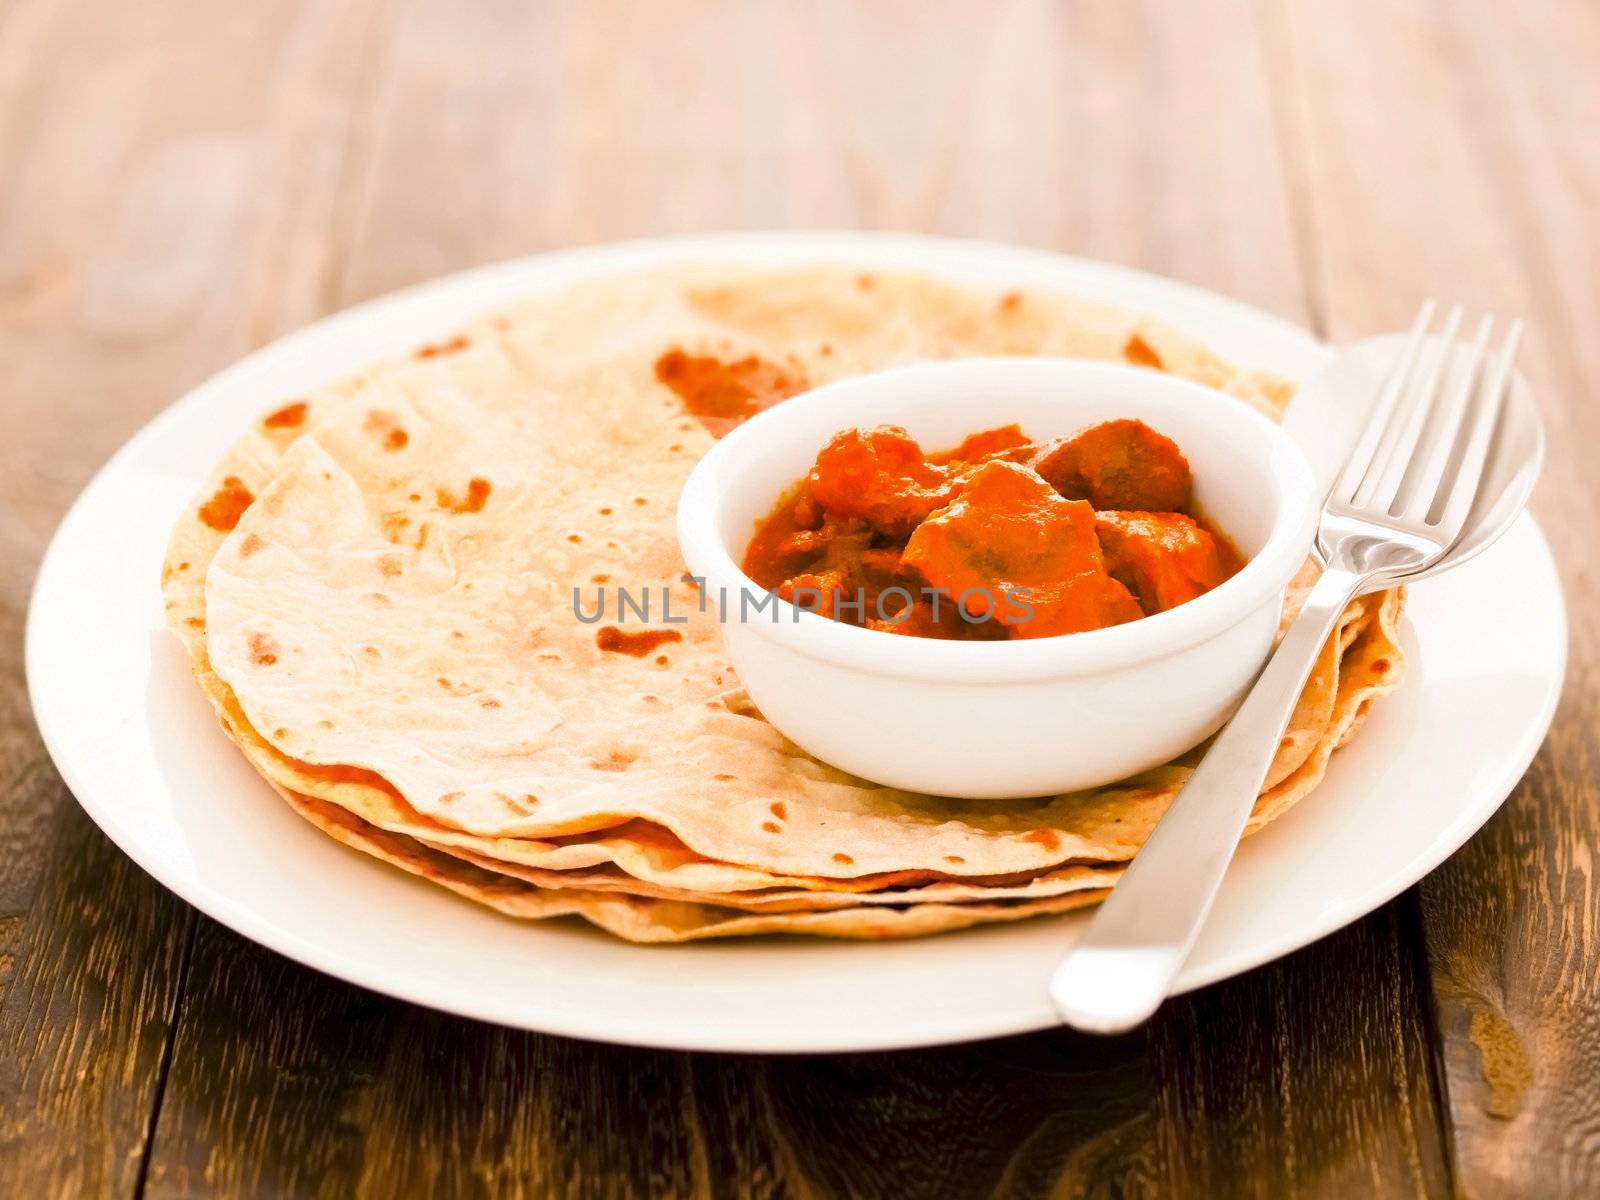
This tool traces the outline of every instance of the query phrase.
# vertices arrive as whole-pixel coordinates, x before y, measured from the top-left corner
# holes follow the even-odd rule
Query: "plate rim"
[[[1187,304],[1201,306],[1242,327],[1269,328],[1308,368],[1334,352],[1291,321],[1203,288],[1121,265],[1036,248],[977,240],[859,231],[800,230],[693,235],[610,242],[534,254],[445,275],[359,302],[278,337],[204,379],[151,417],[95,472],[58,523],[40,563],[29,597],[24,638],[24,671],[29,701],[46,751],[77,803],[119,849],[169,891],[246,938],[330,976],[405,1001],[510,1027],[619,1044],[694,1050],[777,1053],[839,1052],[951,1044],[1039,1030],[1057,1024],[1046,1001],[1005,1014],[935,1028],[903,1027],[887,1037],[882,1030],[836,1030],[832,1037],[781,1044],[768,1037],[746,1034],[685,1036],[603,1018],[588,1022],[549,1012],[514,1012],[464,1001],[462,993],[398,983],[284,929],[226,892],[170,868],[167,860],[144,847],[111,808],[91,798],[54,723],[58,716],[41,677],[47,654],[39,611],[74,529],[116,475],[142,448],[268,363],[337,338],[347,329],[433,297],[478,288],[505,290],[499,300],[460,299],[455,321],[469,320],[493,305],[572,281],[668,263],[779,250],[800,259],[881,258],[890,270],[896,254],[929,256],[922,269],[935,276],[960,277],[940,256],[976,260],[1009,259],[1058,276],[1057,288],[1080,289],[1091,298],[1160,313]],[[1361,918],[1423,878],[1459,849],[1503,804],[1541,747],[1562,693],[1568,654],[1567,613],[1554,558],[1533,516],[1525,512],[1507,535],[1524,537],[1550,577],[1558,663],[1545,688],[1538,714],[1524,726],[1514,753],[1501,759],[1481,803],[1445,828],[1449,832],[1394,880],[1361,892],[1321,922],[1186,968],[1176,992],[1188,992],[1276,960]],[[1107,281],[1140,297],[1115,301],[1077,279]],[[1258,365],[1262,356],[1226,354]]]

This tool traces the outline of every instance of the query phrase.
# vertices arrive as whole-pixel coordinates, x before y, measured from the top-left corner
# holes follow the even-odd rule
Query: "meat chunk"
[[[849,429],[835,436],[820,452],[808,480],[810,494],[829,515],[864,520],[880,533],[897,540],[906,538],[918,522],[947,501],[951,492],[947,471],[926,461],[918,444],[900,427],[882,426],[869,429]]]
[[[1005,457],[1012,461],[1020,461],[1015,452],[1026,449],[1031,452],[1034,448],[1032,442],[1016,423],[970,435],[952,450],[926,456],[929,462],[939,465],[958,463],[976,464],[997,457]]]
[[[796,573],[836,568],[848,573],[870,545],[873,535],[871,527],[863,520],[825,515],[808,494],[803,492],[792,504],[783,506],[759,528],[747,551],[745,571],[762,586],[772,588]]]
[[[840,599],[848,592],[847,582],[842,572],[835,570],[825,570],[817,573],[803,573],[783,582],[776,590],[779,597],[806,611],[830,617],[837,616]]]
[[[902,560],[933,587],[947,593],[973,615],[990,617],[1011,628],[1013,637],[1039,637],[1102,628],[1143,616],[1131,593],[1106,573],[1095,531],[1095,514],[1087,502],[1064,499],[1032,470],[1008,462],[992,461],[976,469],[957,498],[923,522],[911,536]]]
[[[1120,510],[1177,511],[1187,506],[1193,485],[1189,464],[1175,443],[1138,420],[1120,419],[1095,424],[1073,435],[1044,445],[1028,464],[1064,497],[1087,500],[1096,510]]]
[[[1096,515],[1096,530],[1108,572],[1134,593],[1147,615],[1164,611],[1197,597],[1226,580],[1228,572],[1215,538],[1189,516],[1172,512],[1101,511]]]

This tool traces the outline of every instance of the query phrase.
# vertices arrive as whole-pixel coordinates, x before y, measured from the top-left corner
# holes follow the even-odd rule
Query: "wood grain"
[[[182,984],[184,950],[193,918],[187,907],[157,887],[103,838],[80,811],[62,806],[51,846],[41,857],[43,883],[7,952],[13,959],[0,1020],[0,1178],[10,1194],[48,1196],[128,1195],[136,1188],[160,1096],[170,1021]]]
[[[1600,344],[1591,333],[1600,319],[1600,240],[1592,216],[1600,196],[1600,85],[1578,66],[1600,51],[1600,12],[1578,4],[1499,6],[1474,1],[1425,11],[1375,3],[1347,5],[1336,29],[1286,21],[1282,51],[1298,64],[1296,106],[1309,169],[1309,205],[1331,329],[1342,338],[1394,327],[1422,294],[1432,294],[1526,316],[1531,329],[1521,360],[1549,424],[1553,449],[1534,506],[1562,564],[1572,626],[1568,685],[1554,728],[1531,772],[1487,829],[1422,885],[1424,925],[1460,1185],[1469,1196],[1589,1194],[1600,1188],[1600,1100],[1592,1084],[1600,1050],[1600,989],[1594,947],[1600,909],[1593,855],[1600,833],[1600,771],[1594,732],[1600,724],[1600,630],[1594,562],[1600,539],[1600,498],[1587,449],[1600,440],[1600,416],[1589,399],[1600,385]],[[1372,186],[1380,178],[1409,180],[1405,189]]]
[[[306,320],[323,306],[329,202],[348,139],[345,64],[361,34],[358,8],[315,4],[229,9],[198,3],[131,6],[13,0],[0,14],[0,414],[9,433],[0,442],[0,798],[0,1154],[0,1193],[11,1195],[128,1195],[138,1188],[160,1094],[191,921],[190,913],[106,842],[65,793],[33,731],[21,678],[21,633],[27,591],[48,531],[92,472],[136,428],[181,392],[265,337]]]
[[[0,0],[0,417],[0,665],[0,1191],[31,1195],[1030,1196],[1583,1194],[1596,1189],[1596,930],[1597,672],[1593,569],[1600,501],[1581,456],[1555,453],[1539,500],[1570,576],[1573,676],[1552,740],[1500,818],[1415,893],[1280,963],[1168,1005],[1143,1034],[1104,1042],[1063,1032],[927,1052],[794,1059],[633,1051],[495,1029],[399,1004],[313,974],[189,913],[114,851],[70,802],[31,731],[21,678],[20,635],[27,585],[50,527],[96,464],[174,394],[249,348],[324,311],[460,267],[577,242],[735,227],[908,228],[1050,246],[1188,278],[1343,338],[1401,325],[1425,290],[1527,313],[1534,325],[1526,359],[1558,446],[1595,445],[1600,243],[1590,215],[1600,194],[1599,13],[1580,5],[1195,3],[697,2],[406,0],[121,6],[103,0]]]
[[[1153,1056],[1161,1088],[1159,1133],[1172,1174],[1167,1195],[1444,1195],[1450,1191],[1450,1173],[1427,1034],[1426,1000],[1408,930],[1408,898],[1271,967],[1170,1005],[1152,1028]]]

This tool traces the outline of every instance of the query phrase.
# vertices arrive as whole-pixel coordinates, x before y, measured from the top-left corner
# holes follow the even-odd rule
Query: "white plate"
[[[163,622],[157,579],[168,532],[213,461],[273,401],[439,335],[486,307],[579,278],[677,259],[902,267],[986,282],[1052,285],[1162,315],[1238,362],[1302,378],[1329,353],[1293,325],[1196,289],[1106,265],[1014,248],[902,236],[854,234],[754,234],[615,245],[542,256],[452,277],[354,308],[274,343],[199,387],[144,428],[96,477],[62,523],[42,567],[28,619],[27,668],[35,714],[57,766],[91,818],[146,871],[203,912],[270,948],[343,979],[425,1005],[513,1026],[610,1041],[679,1048],[795,1052],[915,1046],[1009,1034],[1053,1025],[1045,979],[1082,916],[1039,920],[900,943],[869,944],[788,938],[657,948],[632,947],[574,922],[518,924],[338,845],[296,817],[256,776],[220,731]],[[1566,616],[1547,544],[1526,517],[1496,547],[1456,572],[1413,589],[1405,640],[1412,667],[1403,690],[1379,703],[1357,741],[1336,756],[1324,785],[1241,849],[1180,986],[1191,989],[1269,961],[1356,919],[1412,884],[1464,842],[1502,802],[1540,745],[1562,685]]]

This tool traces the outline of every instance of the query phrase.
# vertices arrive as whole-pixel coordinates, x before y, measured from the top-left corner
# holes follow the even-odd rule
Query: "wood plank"
[[[1276,964],[1170,1004],[1152,1026],[1152,1050],[1162,1087],[1159,1124],[1170,1193],[1195,1195],[1330,1196],[1446,1195],[1452,1188],[1427,1028],[1425,986],[1412,942],[1415,896],[1410,896]]]
[[[605,0],[522,6],[475,0],[454,5],[413,3],[395,19],[393,102],[376,119],[374,158],[365,170],[343,299],[363,298],[475,263],[586,241],[743,227],[905,228],[1042,245],[1169,272],[1292,316],[1300,313],[1301,291],[1249,4],[1220,0],[1192,6],[1000,3],[975,8],[958,0],[862,6],[793,3],[747,6],[724,0],[668,8]]]
[[[152,1194],[436,1191],[794,1195],[1099,1194],[1325,1191],[1333,1180],[1402,1193],[1436,1189],[1445,1177],[1417,996],[1397,917],[1387,912],[1288,962],[1169,1007],[1148,1036],[1104,1042],[1061,1033],[940,1051],[802,1059],[675,1055],[615,1049],[488,1029],[369,997],[299,969],[207,925],[197,945],[149,1176]],[[464,265],[574,241],[740,225],[827,224],[895,226],[1035,242],[1179,274],[1296,317],[1304,315],[1290,212],[1251,6],[1220,0],[1191,7],[948,3],[901,6],[551,4],[524,8],[480,1],[410,4],[395,13],[380,50],[382,100],[346,170],[334,298],[341,304]],[[1372,981],[1333,1015],[1322,997]]]
[[[1298,131],[1304,141],[1317,246],[1331,325],[1344,336],[1400,326],[1423,293],[1461,299],[1528,317],[1523,363],[1550,428],[1552,450],[1534,506],[1563,566],[1572,628],[1568,688],[1548,742],[1503,811],[1423,886],[1423,912],[1460,1184],[1468,1195],[1588,1194],[1600,1187],[1593,1049],[1600,1044],[1600,989],[1591,952],[1600,912],[1592,855],[1600,833],[1600,767],[1595,748],[1600,651],[1595,554],[1600,541],[1600,498],[1584,448],[1600,439],[1600,416],[1590,399],[1600,385],[1600,344],[1591,333],[1600,317],[1600,238],[1592,218],[1600,199],[1600,88],[1590,67],[1600,49],[1600,12],[1579,3],[1501,6],[1475,0],[1457,5],[1362,3],[1293,13],[1281,49],[1296,63]]]
[[[25,916],[19,918],[7,953],[9,978],[0,1011],[0,1094],[0,1186],[13,1196],[118,1196],[134,1194],[158,1097],[168,1042],[168,1022],[180,990],[181,963],[193,916],[184,904],[160,888],[106,840],[69,798],[57,804],[53,843],[40,858],[42,883]]]
[[[197,2],[148,6],[13,0],[0,17],[0,419],[8,432],[0,445],[0,636],[0,1046],[0,1190],[17,1195],[120,1195],[136,1190],[159,1092],[191,915],[100,836],[61,786],[31,723],[21,678],[21,630],[28,586],[48,532],[92,472],[130,433],[180,392],[272,331],[301,322],[321,303],[331,178],[346,142],[345,105],[326,101],[344,91],[359,29],[360,6],[222,7]]]
[[[420,1009],[337,984],[206,923],[195,950],[210,972],[189,1005],[177,1045],[149,1181],[149,1195],[497,1195],[706,1194],[711,1162],[736,1163],[740,1179],[777,1178],[770,1150],[749,1125],[741,1133],[721,1128],[722,1109],[710,1117],[719,1130],[711,1136],[695,1110],[692,1056],[611,1048],[509,1031]]]
[[[1128,1179],[1131,1164],[1144,1165],[1150,1122],[1142,1039],[1026,1038],[930,1053],[794,1058],[681,1054],[611,1047],[499,1029],[392,1002],[331,982],[205,923],[195,946],[195,961],[212,965],[194,981],[176,1046],[148,1185],[149,1195],[248,1194],[687,1196],[871,1195],[1034,1194],[1060,1176]]]
[[[194,979],[173,1061],[149,1183],[150,1194],[444,1194],[483,1189],[506,1195],[953,1195],[1350,1194],[1442,1194],[1437,1135],[1427,1103],[1426,1058],[1395,1021],[1397,1006],[1383,991],[1330,1007],[1330,980],[1381,977],[1396,965],[1371,958],[1372,939],[1349,932],[1274,969],[1276,991],[1251,980],[1232,982],[1168,1011],[1151,1036],[1104,1041],[1064,1032],[935,1051],[801,1058],[682,1055],[614,1048],[495,1029],[392,1003],[317,976],[206,924],[194,954],[212,973]],[[1296,1011],[1316,1013],[1332,1030],[1323,1040],[1306,1036]],[[1218,1028],[1229,1031],[1225,1051],[1200,1051]]]

